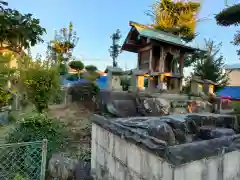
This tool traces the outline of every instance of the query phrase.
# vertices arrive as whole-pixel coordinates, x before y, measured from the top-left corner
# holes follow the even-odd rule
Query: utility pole
[[[119,41],[121,38],[120,30],[118,28],[115,33],[113,33],[112,37],[111,35],[112,42],[112,46],[110,46],[109,51],[113,61],[113,67],[117,67],[118,65],[117,66],[117,62],[116,60],[119,54],[120,54],[120,50],[121,46],[119,45]]]

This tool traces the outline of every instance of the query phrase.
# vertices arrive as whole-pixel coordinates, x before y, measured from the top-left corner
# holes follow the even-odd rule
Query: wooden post
[[[179,65],[180,68],[179,73],[180,71],[180,76],[182,76],[180,79],[179,88],[181,92],[182,90],[182,85],[183,77],[182,79],[183,75],[184,63],[184,52],[181,52],[180,50],[180,67]]]
[[[153,72],[153,71],[152,67],[153,69],[152,64],[152,48],[148,51],[150,51],[149,60],[149,72]]]
[[[150,74],[149,75],[153,72],[152,67],[152,46],[150,50],[149,61],[149,72]],[[152,78],[149,78],[148,81],[148,89],[151,90],[152,88],[152,80],[149,80]]]
[[[184,52],[180,52],[180,75],[183,76],[184,60]]]

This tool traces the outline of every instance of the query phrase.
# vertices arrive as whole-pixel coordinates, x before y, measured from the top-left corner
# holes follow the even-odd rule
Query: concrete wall
[[[103,180],[174,180],[240,180],[240,152],[236,151],[215,157],[204,159],[186,164],[176,167],[170,165],[165,161],[159,157],[133,144],[126,141],[95,124],[92,125],[92,159],[91,161],[92,169],[96,174],[98,179]]]
[[[230,86],[240,86],[240,79],[239,78],[240,74],[240,70],[237,69],[235,70],[236,69],[232,70],[229,74],[229,83],[228,81],[229,85]],[[228,70],[227,72],[229,72]]]
[[[173,180],[222,180],[239,180],[240,178],[240,152],[236,151],[230,153],[228,153],[224,155],[210,158],[192,162],[175,168],[174,174],[174,178]]]
[[[167,162],[164,162],[161,158],[149,153],[141,148],[124,140],[117,136],[105,130],[99,126],[93,123],[92,130],[92,151],[91,164],[92,170],[97,174],[97,179],[102,180],[161,180],[173,180],[173,169],[169,166]]]

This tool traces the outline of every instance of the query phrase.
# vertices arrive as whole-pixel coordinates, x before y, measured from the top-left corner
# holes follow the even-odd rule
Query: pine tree
[[[219,55],[219,52],[221,47],[221,43],[217,44],[214,41],[210,40],[205,40],[205,45],[208,51],[204,52],[199,52],[193,56],[196,58],[194,63],[193,64],[193,72],[190,76],[198,76],[202,79],[207,79],[212,81],[216,83],[220,88],[226,86],[228,82],[229,78],[227,72],[224,72],[224,68],[225,64],[223,55]]]

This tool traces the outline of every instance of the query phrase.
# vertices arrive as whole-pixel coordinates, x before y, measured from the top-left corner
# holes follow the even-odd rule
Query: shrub
[[[71,68],[77,71],[79,79],[80,79],[80,71],[84,69],[84,64],[80,61],[71,61],[69,64],[70,68]]]
[[[59,73],[60,75],[64,75],[68,73],[68,68],[66,64],[60,63],[59,66]]]
[[[97,96],[100,90],[96,84],[91,82],[87,82],[89,83],[85,83],[77,84],[73,86],[69,89],[69,94],[72,95],[72,99],[77,101],[82,100],[91,99],[96,96]]]
[[[70,74],[65,78],[69,81],[77,81],[79,78],[78,74]]]
[[[88,65],[84,68],[89,72],[93,72],[97,71],[97,67],[93,65]]]
[[[0,108],[2,108],[4,106],[8,105],[12,99],[13,96],[12,96],[11,92],[8,91],[2,88],[0,88]]]
[[[82,77],[90,82],[94,82],[100,77],[99,73],[95,72],[88,72],[87,75],[85,75]]]
[[[54,96],[58,91],[60,87],[60,79],[56,70],[55,69],[51,69],[37,68],[39,69],[34,68],[30,68],[24,73],[26,73],[24,81],[24,83],[26,90],[28,99],[34,104],[38,112],[42,113],[44,109],[48,109],[48,104],[52,99]]]
[[[63,149],[64,135],[64,125],[60,123],[57,119],[48,117],[47,114],[41,113],[31,112],[33,113],[26,114],[25,117],[20,120],[17,121],[17,127],[11,131],[10,132],[6,138],[6,142],[9,143],[29,142],[34,141],[40,141],[44,139],[48,139],[48,156],[49,156],[54,152],[59,151],[62,147]]]

